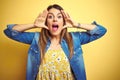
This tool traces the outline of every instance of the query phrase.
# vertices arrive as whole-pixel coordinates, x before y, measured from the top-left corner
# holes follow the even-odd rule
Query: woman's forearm
[[[75,23],[74,26],[85,30],[92,30],[97,26],[94,24],[83,24]]]
[[[80,26],[79,27],[85,30],[93,30],[96,26],[97,25],[91,24],[80,24]]]
[[[22,32],[30,29],[35,28],[34,24],[17,24],[11,29],[16,30]]]

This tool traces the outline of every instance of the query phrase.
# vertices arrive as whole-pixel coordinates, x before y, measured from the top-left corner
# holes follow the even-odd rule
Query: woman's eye
[[[62,16],[58,16],[58,18],[62,18]]]
[[[54,17],[52,16],[48,16],[49,19],[52,19]]]

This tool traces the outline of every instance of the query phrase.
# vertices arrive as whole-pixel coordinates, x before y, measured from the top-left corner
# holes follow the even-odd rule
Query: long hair
[[[40,33],[39,43],[40,51],[41,55],[40,53],[41,59],[42,62],[44,56],[47,43],[48,40],[51,36],[50,32],[49,31],[49,30],[42,28],[41,32]],[[67,43],[70,53],[69,58],[71,58],[73,54],[73,42],[71,34],[67,32],[67,28],[66,28],[62,30],[61,33],[59,44],[63,38],[64,38]],[[51,8],[54,8],[59,10],[63,10],[64,9],[60,6],[56,4],[48,6],[47,10],[49,11]],[[64,24],[63,27],[65,24],[65,20],[63,17]],[[47,21],[46,20],[45,25],[47,25]]]

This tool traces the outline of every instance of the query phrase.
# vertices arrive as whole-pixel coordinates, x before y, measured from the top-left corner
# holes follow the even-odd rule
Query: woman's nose
[[[57,18],[55,18],[54,17],[53,22],[56,22],[57,20]]]

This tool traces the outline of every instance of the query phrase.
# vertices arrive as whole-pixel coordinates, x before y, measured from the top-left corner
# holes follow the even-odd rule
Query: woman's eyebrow
[[[59,13],[56,15],[58,15],[63,13]]]
[[[50,14],[55,15],[52,13],[47,13]],[[61,14],[63,13],[59,13],[57,15]]]
[[[52,14],[53,16],[53,13],[49,13],[47,14]]]

